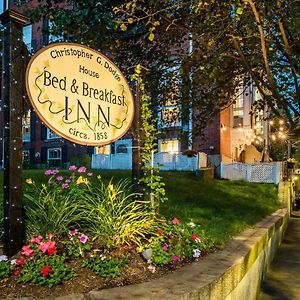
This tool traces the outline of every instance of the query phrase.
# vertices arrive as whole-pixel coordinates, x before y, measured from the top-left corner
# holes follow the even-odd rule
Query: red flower
[[[13,276],[14,276],[18,277],[20,274],[20,272],[19,267],[16,267],[13,271]]]
[[[27,246],[23,246],[22,249],[21,254],[25,255],[27,257],[32,257],[30,256],[34,255],[34,251],[31,249],[29,245]]]
[[[191,239],[192,241],[196,241],[195,240],[200,238],[198,234],[192,234]]]
[[[25,262],[24,258],[22,257],[20,258],[16,261],[16,265],[21,266],[23,266]]]
[[[179,225],[180,223],[179,219],[175,218],[172,218],[174,219],[170,222],[174,225]]]
[[[47,277],[51,271],[51,267],[47,265],[43,267],[40,272],[42,273],[40,274],[44,277]]]

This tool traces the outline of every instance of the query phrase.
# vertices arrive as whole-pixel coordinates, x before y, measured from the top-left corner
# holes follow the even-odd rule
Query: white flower
[[[156,271],[155,266],[151,265],[150,265],[146,268],[152,273],[155,273],[155,269]]]
[[[201,251],[198,249],[193,249],[193,257],[195,258],[199,258],[201,254]]]
[[[11,260],[11,265],[15,265],[17,260],[18,259],[15,259]]]
[[[197,237],[194,241],[197,243],[201,243],[201,242],[200,238]]]
[[[7,261],[8,259],[9,258],[5,255],[0,255],[0,262],[3,261]]]
[[[191,226],[189,227],[194,228],[196,226],[195,223],[191,222],[186,225]]]
[[[100,257],[102,261],[106,259],[106,257],[104,255],[100,254]]]

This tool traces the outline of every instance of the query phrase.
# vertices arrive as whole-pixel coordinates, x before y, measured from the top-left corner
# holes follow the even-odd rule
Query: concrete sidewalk
[[[262,285],[260,294],[257,300],[272,300],[270,299],[279,300],[300,300],[300,214],[298,211],[295,216],[290,219],[287,230],[285,234],[284,239],[274,259],[266,276],[266,278]]]

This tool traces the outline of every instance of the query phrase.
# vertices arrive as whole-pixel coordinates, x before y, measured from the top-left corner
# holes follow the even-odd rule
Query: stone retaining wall
[[[254,228],[246,230],[240,235],[234,238],[223,250],[212,254],[199,261],[184,267],[178,271],[158,279],[140,284],[98,291],[93,291],[88,294],[89,299],[97,300],[130,299],[156,300],[175,299],[190,300],[194,299],[213,300],[252,300],[256,299],[260,284],[274,256],[277,249],[281,242],[288,222],[290,209],[289,204],[290,190],[289,183],[280,183],[279,188],[279,197],[284,205],[284,208],[280,209],[257,224]]]

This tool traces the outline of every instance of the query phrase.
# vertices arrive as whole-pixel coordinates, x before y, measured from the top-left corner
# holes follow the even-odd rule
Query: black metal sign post
[[[140,121],[141,123],[140,110],[141,101],[140,88],[138,82],[136,87],[135,106],[135,114],[132,125],[132,136],[133,134],[132,143],[132,178],[133,192],[141,193],[141,191],[139,179],[142,177],[141,164],[140,150],[141,144],[141,134]]]
[[[4,170],[4,178],[3,182],[4,194],[4,250],[6,255],[11,256],[18,252],[24,244],[25,240],[24,212],[23,203],[23,191],[22,186],[23,182],[22,169],[22,125],[23,103],[22,95],[24,91],[24,85],[25,77],[24,68],[25,62],[22,38],[22,31],[23,27],[28,21],[27,17],[12,10],[6,10],[0,17],[4,29],[3,46],[3,72],[2,89],[4,120],[4,160],[3,164]]]

